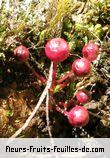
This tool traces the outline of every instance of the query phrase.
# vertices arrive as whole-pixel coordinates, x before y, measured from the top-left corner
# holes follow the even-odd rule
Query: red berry
[[[91,97],[89,91],[88,91],[84,89],[80,90],[79,90],[76,95],[77,100],[81,103],[83,104],[89,102]]]
[[[90,61],[92,61],[96,59],[99,53],[99,49],[98,45],[94,44],[96,43],[90,42],[84,46],[82,50],[83,56],[89,60]]]
[[[29,52],[27,48],[25,46],[21,45],[22,46],[18,46],[16,49],[15,47],[14,54],[20,61],[24,61],[28,59],[29,57]]]
[[[69,111],[67,116],[70,124],[75,127],[82,127],[86,125],[87,125],[87,124],[89,121],[89,113],[88,111],[85,107],[81,106],[77,106],[79,105],[76,106]]]
[[[69,55],[69,45],[68,44],[64,39],[60,38],[55,38],[51,39],[51,40],[47,42],[45,49],[45,53],[48,58],[54,62],[60,62],[65,60]]]
[[[75,60],[72,65],[72,70],[76,76],[83,77],[89,74],[91,69],[90,63],[89,60],[88,60],[85,58],[79,58]]]

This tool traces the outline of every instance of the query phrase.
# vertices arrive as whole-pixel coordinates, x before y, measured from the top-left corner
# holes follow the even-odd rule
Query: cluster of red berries
[[[90,42],[84,46],[82,50],[83,57],[75,60],[72,65],[71,72],[74,73],[75,76],[80,77],[84,77],[90,74],[91,70],[91,61],[96,60],[99,53],[99,47],[94,42]],[[81,90],[79,90],[76,95],[77,100],[79,103],[79,105],[77,105],[74,107],[68,112],[66,112],[66,115],[70,124],[75,127],[81,127],[86,125],[89,121],[89,113],[87,109],[83,106],[80,105],[89,102],[90,98],[91,98],[90,94],[87,90],[83,89]],[[60,38],[54,38],[47,42],[46,46],[45,47],[45,53],[48,58],[55,64],[59,64],[58,63],[63,61],[69,57],[70,50],[70,46],[69,45],[64,39]],[[29,57],[29,52],[27,48],[23,46],[18,46],[14,51],[14,55],[21,61],[27,60]]]

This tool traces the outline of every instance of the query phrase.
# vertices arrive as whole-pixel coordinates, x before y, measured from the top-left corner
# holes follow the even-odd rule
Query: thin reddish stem
[[[53,63],[53,67],[52,80],[52,84],[51,89],[53,90],[56,84],[57,71],[57,63],[55,62]]]
[[[69,86],[70,83],[66,82],[65,82],[61,84],[59,84],[61,89],[63,89],[68,86]]]
[[[26,65],[31,71],[35,77],[37,77],[44,85],[46,83],[46,79],[35,71],[33,67],[30,65],[28,61],[25,62]]]
[[[46,83],[46,79],[40,75],[33,69],[32,72],[34,76],[36,76],[44,85]]]
[[[70,83],[75,81],[76,77],[71,77],[73,78],[68,78],[70,79],[66,81],[62,83],[62,82],[57,85],[59,85],[61,89],[63,89],[68,86],[70,85]]]
[[[62,114],[66,116],[68,115],[68,112],[65,110],[63,110],[58,106],[57,105],[55,109],[57,109],[55,110]]]
[[[59,106],[62,107],[67,108],[68,107],[68,103],[66,102],[59,102]]]
[[[78,105],[79,105],[79,102],[72,97],[71,99],[65,102],[59,102],[59,106],[62,107],[66,108],[71,106]]]
[[[63,82],[72,75],[72,71],[70,71],[64,75],[61,79],[57,80],[58,85],[59,84]]]

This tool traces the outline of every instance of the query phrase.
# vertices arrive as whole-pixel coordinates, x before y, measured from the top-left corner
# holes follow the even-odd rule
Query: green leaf
[[[54,93],[58,93],[61,89],[60,85],[56,85],[56,86],[53,93],[56,94]]]
[[[13,111],[10,107],[10,109],[6,111],[6,116],[11,117],[13,116]]]

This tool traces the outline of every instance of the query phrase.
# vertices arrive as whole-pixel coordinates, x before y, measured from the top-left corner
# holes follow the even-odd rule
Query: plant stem
[[[65,102],[59,102],[59,106],[61,106],[65,108],[72,106],[77,105],[80,103],[72,97],[71,99]]]
[[[70,85],[70,83],[74,82],[76,78],[76,76],[73,77],[69,78],[68,79],[68,80],[62,83],[62,82],[57,85],[59,85],[61,90]]]
[[[110,123],[110,120],[107,119],[102,116],[99,116],[99,115],[89,111],[90,114],[93,115],[93,116],[106,121]]]
[[[45,98],[47,95],[49,89],[50,89],[52,83],[52,79],[51,75],[52,77],[53,63],[51,63],[50,70],[49,71],[49,75],[46,86],[41,95],[37,104],[32,112],[25,122],[23,126],[14,133],[11,137],[12,138],[16,138],[20,133],[26,129],[26,126],[27,128],[30,122],[33,118],[38,110],[40,106],[43,102]]]
[[[56,68],[57,70],[57,63],[55,62],[53,63],[53,67],[52,80],[52,84],[51,89],[53,90],[56,84],[57,71]]]
[[[71,77],[72,73],[72,71],[70,71],[64,75],[61,79],[57,80],[58,85],[59,84],[66,80],[67,78]]]
[[[69,115],[68,114],[68,112],[67,111],[63,109],[63,110],[58,106],[56,106],[56,111],[57,111],[65,116]]]
[[[43,83],[41,84],[45,84],[46,83],[46,79],[35,71],[33,67],[30,65],[28,61],[26,61],[25,64],[31,71],[35,77],[36,77]]]
[[[68,82],[63,82],[65,83],[59,84],[62,91],[65,87],[69,86],[69,83]]]

